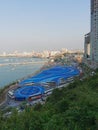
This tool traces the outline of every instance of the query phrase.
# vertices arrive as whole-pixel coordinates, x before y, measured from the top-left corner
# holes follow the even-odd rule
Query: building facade
[[[88,65],[90,63],[92,67],[97,68],[98,68],[98,0],[93,0],[89,1],[91,2],[91,29],[90,33],[89,33],[85,35],[85,39],[84,52],[85,52],[84,55],[85,60],[88,61]]]
[[[84,56],[86,59],[90,59],[90,33],[89,33],[85,35],[85,43],[84,46],[85,44],[84,51]]]
[[[91,0],[91,39],[90,37],[91,41],[91,47],[90,56],[92,61],[94,62],[98,62],[98,0]]]

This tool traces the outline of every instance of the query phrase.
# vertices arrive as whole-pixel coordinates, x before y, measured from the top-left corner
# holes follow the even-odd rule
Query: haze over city
[[[61,48],[76,49],[83,49],[84,43],[84,36],[86,32],[89,32],[90,24],[90,16],[88,15],[90,11],[89,6],[90,3],[89,0],[80,0],[82,1],[76,0],[74,1],[72,0],[24,0],[3,0],[5,1],[0,1],[0,53],[5,52],[3,51],[9,52],[16,51],[14,50],[23,51],[29,51],[36,50],[34,51],[51,50],[60,50]]]

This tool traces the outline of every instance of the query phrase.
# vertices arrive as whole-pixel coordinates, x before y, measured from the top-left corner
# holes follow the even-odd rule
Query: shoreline
[[[19,82],[23,80],[33,76],[41,72],[42,71],[50,68],[57,65],[65,65],[61,63],[51,62],[51,60],[49,60],[45,62],[42,66],[42,68],[41,66],[38,70],[31,74],[18,80],[17,81],[6,86],[2,89],[1,87],[2,95],[1,92],[0,93],[1,94],[0,97],[0,107],[2,107],[7,101],[7,92],[11,89],[16,89],[20,86],[19,85],[18,86]]]
[[[4,58],[0,59],[0,67],[1,71],[0,84],[0,89],[1,89],[10,84],[14,82],[18,82],[17,81],[27,77],[28,76],[40,69],[48,60],[49,59],[42,58],[44,59],[34,58],[20,58],[22,59],[14,58],[2,59]]]
[[[44,63],[44,66],[43,64],[41,68],[40,68],[31,75],[27,75],[29,76],[23,78],[18,81],[18,80],[15,82],[8,85],[4,86],[4,88],[0,88],[0,107],[4,105],[6,103],[7,99],[7,92],[11,89],[15,89],[19,87],[18,84],[18,82],[25,79],[35,75],[39,73],[44,70],[56,65],[56,63],[54,62],[50,62],[48,59],[48,61]],[[2,93],[2,94],[1,95],[1,93]]]

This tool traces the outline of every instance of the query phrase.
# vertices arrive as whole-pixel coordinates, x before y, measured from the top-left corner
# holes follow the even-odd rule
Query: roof
[[[44,70],[38,74],[30,78],[24,80],[20,82],[20,85],[24,85],[30,83],[38,83],[49,82],[56,81],[54,82],[58,83],[59,79],[64,78],[65,79],[76,76],[76,75],[80,75],[78,74],[80,73],[78,69],[72,66],[55,66],[46,70]]]
[[[26,86],[22,87],[16,90],[14,93],[15,98],[17,99],[21,98],[19,99],[26,99],[30,97],[31,96],[36,96],[40,94],[43,94],[45,90],[42,86]]]

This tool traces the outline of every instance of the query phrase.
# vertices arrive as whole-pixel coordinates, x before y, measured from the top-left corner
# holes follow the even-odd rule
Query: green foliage
[[[35,111],[41,111],[42,105],[39,103],[35,105],[34,108]]]
[[[12,114],[10,117],[4,118],[1,111],[0,114],[0,130],[98,130],[98,73],[92,77],[88,77],[84,80],[83,81],[79,81],[77,78],[74,83],[71,84],[67,87],[60,89],[55,89],[50,97],[48,97],[46,102],[45,105],[38,104],[33,107],[25,107],[25,111],[24,111],[21,113],[19,113],[15,110],[13,110]]]

